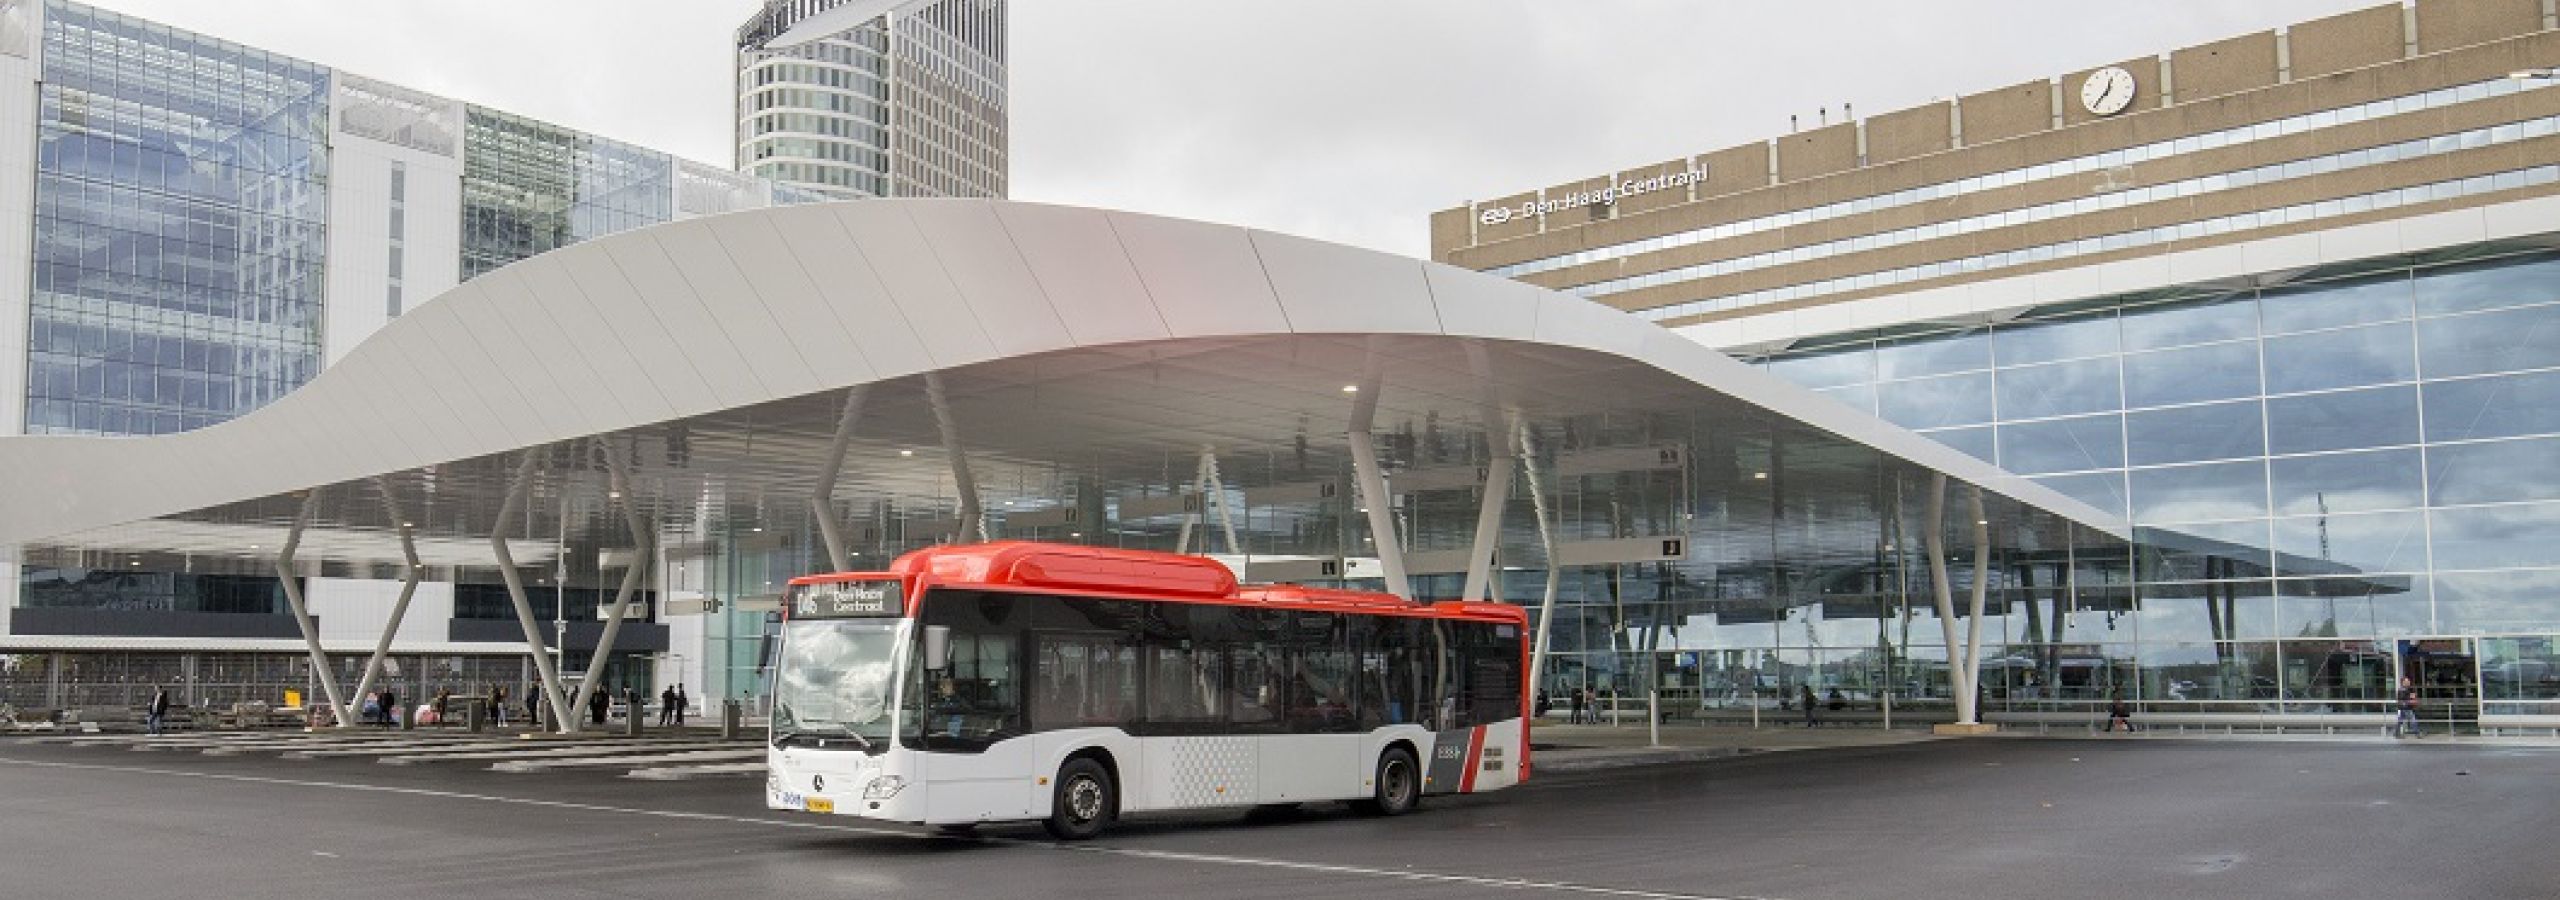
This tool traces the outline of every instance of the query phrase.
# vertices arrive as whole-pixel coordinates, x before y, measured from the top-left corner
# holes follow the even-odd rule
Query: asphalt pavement
[[[2560,865],[2548,842],[2560,820],[2560,748],[2447,743],[1957,739],[1845,745],[1543,775],[1515,790],[1429,801],[1415,816],[1371,820],[1326,804],[1279,817],[1227,813],[1136,820],[1098,841],[1069,846],[1047,841],[1036,827],[990,827],[963,839],[846,818],[765,812],[758,778],[642,783],[588,770],[509,775],[459,763],[389,767],[362,760],[157,753],[0,740],[0,894],[33,897],[669,897],[780,895],[966,898],[1097,896],[1430,898],[1504,896],[1705,898],[2554,896]]]

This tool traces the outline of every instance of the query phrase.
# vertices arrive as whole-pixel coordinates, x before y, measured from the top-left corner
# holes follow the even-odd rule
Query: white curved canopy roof
[[[1657,326],[1580,298],[1453,267],[1251,229],[1100,210],[981,200],[877,200],[764,209],[645,228],[554,251],[480,277],[403,316],[302,388],[258,412],[196,432],[148,438],[0,437],[0,552],[19,560],[38,547],[217,556],[257,529],[280,530],[296,510],[295,491],[385,477],[428,534],[486,537],[517,451],[551,447],[545,482],[603,476],[576,438],[627,440],[643,466],[641,485],[662,518],[804,504],[847,388],[876,384],[841,491],[929,491],[945,474],[938,452],[896,453],[940,444],[914,376],[944,372],[968,451],[990,468],[978,481],[1030,501],[1056,486],[1039,473],[1074,468],[1188,480],[1196,448],[1265,460],[1339,451],[1346,383],[1379,377],[1379,430],[1480,426],[1489,401],[1536,424],[1638,418],[1670,411],[1730,419],[1734,431],[1810,436],[1864,453],[1863,471],[1942,472],[2006,498],[1995,515],[2074,521],[2122,536],[2116,518],[1742,364]],[[319,517],[356,530],[383,526],[380,502],[336,490]],[[1263,477],[1279,481],[1291,466],[1272,462]]]

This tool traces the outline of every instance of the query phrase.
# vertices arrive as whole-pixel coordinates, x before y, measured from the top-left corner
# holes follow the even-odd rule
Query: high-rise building
[[[1005,197],[1007,190],[1007,18],[1004,0],[770,0],[737,31],[737,170],[802,186],[832,197]]]
[[[2132,521],[2138,542],[2173,531],[2236,550],[2211,561],[2168,556],[2014,566],[1993,633],[2010,663],[1985,687],[2018,713],[2100,701],[2110,690],[2207,714],[2364,708],[2406,674],[2483,724],[2560,713],[2560,464],[2560,89],[2560,20],[2537,0],[2420,0],[2390,4],[2069,73],[1440,211],[1430,219],[1434,258],[1575,293],[1627,310]],[[1816,630],[1731,631],[1745,657],[1824,655]],[[1890,635],[1894,616],[1811,599],[1790,614]]]

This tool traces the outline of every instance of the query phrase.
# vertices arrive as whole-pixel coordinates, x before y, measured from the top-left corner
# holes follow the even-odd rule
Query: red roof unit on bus
[[[794,586],[892,575],[906,581],[912,588],[917,583],[1023,588],[1125,596],[1143,599],[1265,604],[1295,608],[1349,611],[1426,611],[1432,615],[1525,623],[1526,611],[1503,603],[1414,602],[1386,593],[1282,584],[1241,587],[1230,569],[1214,559],[1161,552],[1022,541],[933,546],[901,555],[885,573],[841,573],[792,579]]]

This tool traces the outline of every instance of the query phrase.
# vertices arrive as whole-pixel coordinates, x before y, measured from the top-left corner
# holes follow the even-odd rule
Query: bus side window
[[[1156,645],[1148,647],[1149,660],[1146,670],[1148,707],[1145,718],[1153,722],[1202,723],[1220,718],[1218,702],[1224,692],[1225,663],[1215,651],[1197,647]]]
[[[1250,729],[1260,729],[1280,724],[1278,708],[1284,701],[1285,682],[1280,680],[1286,669],[1286,655],[1279,648],[1263,643],[1237,645],[1230,654],[1231,667],[1228,696],[1229,720],[1235,725]]]

